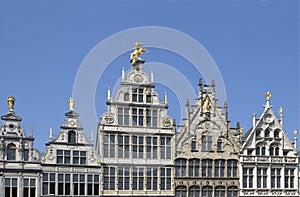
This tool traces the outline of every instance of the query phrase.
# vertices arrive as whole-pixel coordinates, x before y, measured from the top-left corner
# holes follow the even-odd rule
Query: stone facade
[[[240,139],[240,134],[239,129],[234,128],[230,128],[230,123],[228,119],[227,105],[225,102],[223,107],[218,107],[215,95],[215,86],[213,81],[211,85],[205,85],[203,90],[202,80],[199,83],[199,94],[195,105],[190,106],[189,101],[186,102],[186,117],[183,121],[183,125],[179,126],[179,130],[176,136],[175,182],[175,188],[176,196],[180,197],[189,196],[238,196],[239,186],[239,171],[238,167]]]
[[[296,149],[296,138],[293,143],[289,140],[282,126],[282,109],[280,109],[280,119],[277,119],[270,103],[270,96],[269,92],[266,96],[267,101],[264,107],[264,111],[258,120],[254,114],[253,116],[253,126],[243,137],[240,159],[240,187],[241,189],[240,196],[299,196],[298,182],[299,170],[299,160]]]
[[[154,90],[153,73],[150,78],[143,70],[143,61],[137,61],[125,78],[124,70],[122,72],[121,89],[118,91],[116,99],[111,98],[109,90],[107,102],[108,110],[101,117],[98,127],[98,135],[96,143],[96,148],[97,152],[100,156],[102,168],[103,187],[101,193],[105,196],[174,196],[173,179],[173,169],[175,138],[175,121],[167,115],[167,98],[165,94],[163,103],[159,101],[158,95]]]
[[[267,101],[262,114],[258,119],[253,115],[253,127],[242,137],[242,129],[237,123],[236,128],[232,128],[228,119],[228,107],[226,103],[221,108],[215,95],[215,85],[213,81],[210,85],[203,85],[200,79],[198,86],[198,96],[194,105],[190,106],[189,101],[186,102],[186,115],[176,132],[176,121],[167,115],[168,104],[166,93],[161,102],[155,89],[153,73],[148,76],[144,71],[144,61],[138,56],[147,51],[137,43],[135,50],[131,55],[132,68],[126,76],[122,68],[121,86],[115,98],[111,98],[110,89],[107,93],[107,110],[99,119],[95,148],[93,134],[89,141],[83,133],[83,128],[79,122],[79,115],[74,110],[74,99],[69,99],[69,110],[65,115],[65,120],[55,138],[50,127],[49,140],[46,144],[46,152],[41,154],[33,146],[34,139],[32,132],[27,136],[21,124],[22,118],[17,115],[14,110],[14,98],[9,96],[8,101],[9,112],[1,116],[2,124],[0,128],[0,197],[93,196],[163,196],[190,197],[285,196],[299,196],[299,154],[296,150],[297,130],[292,143],[288,138],[283,129],[282,108],[279,113],[281,118],[277,119],[270,103],[271,93],[266,94]]]

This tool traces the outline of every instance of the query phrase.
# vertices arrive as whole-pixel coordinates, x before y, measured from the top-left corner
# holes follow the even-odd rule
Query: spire
[[[227,121],[228,119],[228,106],[226,101],[224,101],[224,111],[226,119]]]
[[[33,137],[33,129],[31,124],[30,129],[30,137]]]
[[[164,93],[164,104],[168,104],[167,99],[167,95],[165,91]]]
[[[216,81],[212,80],[211,84],[212,90],[213,95],[215,92],[215,82]]]
[[[154,82],[154,77],[153,70],[151,70],[151,75],[150,82],[154,83],[152,82]]]
[[[91,143],[94,143],[94,133],[92,129],[91,134]]]
[[[121,75],[122,78],[120,79],[125,80],[125,74],[124,67],[122,67],[122,77]]]
[[[10,112],[14,112],[14,110],[15,98],[12,96],[8,96],[7,101],[8,107]]]
[[[111,94],[110,87],[108,87],[107,94],[107,100],[110,100],[111,98]]]
[[[269,91],[267,92],[266,92],[264,96],[266,99],[266,103],[265,107],[266,109],[270,107],[271,107],[270,104],[270,99],[272,96],[272,95]]]
[[[198,84],[198,97],[200,98],[202,95],[202,89],[203,83],[201,78],[200,77]]]
[[[282,127],[283,125],[283,108],[282,105],[279,109],[280,119],[280,123]]]
[[[53,136],[52,127],[53,126],[50,126],[49,133],[49,140],[52,141]]]
[[[297,149],[297,140],[298,130],[295,129],[294,132],[294,139],[293,144],[295,149]]]
[[[254,113],[252,114],[253,122],[253,126],[252,127],[254,128],[256,124],[256,114]]]

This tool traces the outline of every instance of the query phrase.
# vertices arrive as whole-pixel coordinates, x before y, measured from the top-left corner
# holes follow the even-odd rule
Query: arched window
[[[212,197],[212,191],[213,191],[211,186],[204,186],[202,189],[202,197]]]
[[[258,146],[256,146],[256,155],[259,156],[260,154],[260,147]]]
[[[220,139],[218,139],[217,144],[217,151],[222,151],[222,140]]]
[[[175,171],[176,177],[183,177],[181,176],[185,177],[186,175],[186,161],[188,160],[184,159],[177,159],[175,162]]]
[[[265,131],[265,137],[270,137],[270,130],[267,128]]]
[[[7,160],[16,160],[16,145],[12,143],[11,143],[7,145]]]
[[[257,131],[256,129],[256,137],[260,137],[261,133],[262,132],[258,129]]]
[[[210,159],[206,159],[202,160],[202,176],[205,177],[211,177],[212,175],[212,160]]]
[[[199,175],[199,166],[200,160],[198,159],[190,159],[189,162],[189,176],[192,177],[198,177]]]
[[[76,135],[75,131],[72,130],[68,132],[68,143],[76,143]]]
[[[256,145],[256,155],[259,156],[265,156],[266,154],[266,149],[265,144],[260,144]]]
[[[186,197],[187,195],[187,190],[186,186],[178,186],[177,188],[176,186],[175,192],[175,196],[178,197]]]
[[[129,93],[124,93],[124,101],[129,101]]]
[[[227,197],[237,197],[238,195],[238,188],[235,186],[230,186],[229,188],[228,186],[227,193]]]
[[[266,149],[263,145],[263,147],[261,147],[261,155],[264,156],[265,156]]]
[[[225,187],[223,186],[217,186],[215,189],[215,195],[213,196],[218,197],[225,197]]]
[[[279,138],[279,136],[280,130],[278,129],[277,128],[274,132],[274,136],[275,138]]]
[[[279,148],[277,144],[273,144],[271,145],[269,151],[270,149],[270,156],[279,156]]]
[[[189,195],[187,196],[192,197],[200,197],[200,187],[198,186],[193,186],[189,187]]]

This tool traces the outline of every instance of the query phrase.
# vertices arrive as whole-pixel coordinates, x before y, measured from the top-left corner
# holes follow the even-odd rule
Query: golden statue
[[[71,96],[68,102],[69,104],[69,109],[70,111],[74,111],[74,100]]]
[[[211,104],[209,100],[209,99],[208,95],[205,99],[203,106],[204,108],[204,113],[209,113],[211,108]]]
[[[131,54],[130,57],[130,61],[132,65],[132,66],[136,66],[135,65],[138,60],[142,60],[142,59],[138,57],[145,52],[148,53],[148,50],[144,48],[140,47],[144,45],[141,43],[137,43],[136,41],[134,50]]]
[[[14,107],[15,99],[13,96],[8,96],[7,100],[8,106],[8,107],[11,112],[14,111]]]
[[[279,110],[280,116],[284,115],[283,114],[283,107],[281,106]]]

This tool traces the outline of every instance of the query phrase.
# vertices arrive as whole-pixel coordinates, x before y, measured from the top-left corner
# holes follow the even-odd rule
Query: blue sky
[[[16,99],[15,111],[23,118],[22,124],[28,134],[32,125],[36,139],[35,145],[39,150],[44,151],[44,145],[48,140],[49,126],[52,124],[55,136],[59,131],[59,127],[65,118],[64,113],[68,111],[67,99],[72,95],[74,81],[79,68],[84,59],[95,46],[108,37],[122,31],[136,27],[149,26],[156,26],[172,28],[190,36],[203,45],[218,66],[226,88],[227,101],[229,105],[229,117],[234,127],[238,120],[247,131],[251,126],[251,115],[255,112],[259,117],[263,110],[262,105],[265,104],[264,93],[269,90],[273,95],[271,102],[277,115],[279,106],[284,107],[284,128],[291,140],[293,128],[299,129],[299,2],[295,0],[254,0],[250,1],[238,0],[181,1],[177,0],[145,1],[125,0],[121,1],[36,1],[1,1],[0,12],[0,113],[4,114],[8,111],[6,101],[7,95],[14,95]],[[120,76],[122,66],[127,72],[130,68],[129,59],[129,52],[122,54],[108,66],[98,84],[95,96],[95,105],[98,119],[106,109],[105,103],[107,86],[113,87]],[[191,64],[179,55],[165,50],[150,48],[150,54],[142,56],[146,61],[159,62],[170,65],[184,74],[196,91],[199,74],[195,73]],[[157,84],[157,88],[161,101],[164,90],[168,93],[170,102],[169,115],[175,117],[180,123],[180,107],[172,88]],[[96,129],[96,124],[94,128],[86,128],[86,133]]]

